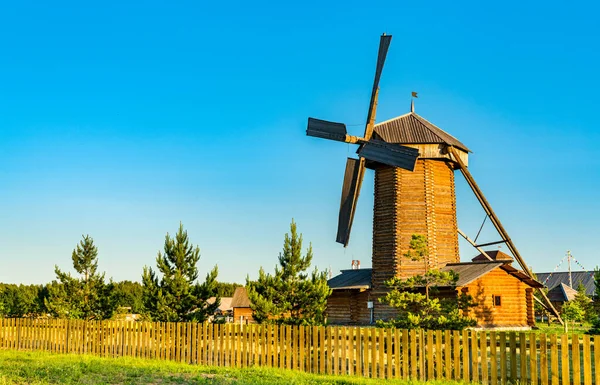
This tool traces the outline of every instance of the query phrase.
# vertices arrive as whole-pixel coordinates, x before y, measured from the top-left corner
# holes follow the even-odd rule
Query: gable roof
[[[250,301],[245,287],[237,287],[232,298],[231,304],[231,308],[249,308],[250,306]]]
[[[220,300],[220,304],[217,310],[222,311],[227,311],[232,309],[232,308],[231,304],[233,297],[221,297]],[[212,304],[216,301],[216,297],[210,297],[207,301],[208,304]]]
[[[593,296],[595,291],[595,285],[593,277],[595,271],[575,271],[571,272],[573,287],[576,288],[580,282],[586,287],[586,295]],[[555,272],[553,273],[536,273],[538,280],[551,289],[563,283],[568,286],[569,284],[569,272]]]
[[[355,269],[341,270],[341,274],[328,280],[327,282],[329,287],[333,290],[354,289],[367,289],[371,288],[371,279],[372,269],[368,268],[363,269]]]
[[[386,142],[390,143],[407,144],[430,144],[441,143],[453,146],[467,152],[471,152],[465,145],[455,138],[417,114],[412,111],[406,114],[374,125],[374,132]]]
[[[447,271],[451,270],[456,272],[460,276],[456,284],[457,287],[465,286],[493,270],[497,268],[500,268],[509,274],[532,287],[537,288],[543,287],[542,284],[526,275],[525,273],[513,267],[505,261],[488,261],[467,262],[457,263],[448,263],[441,271]]]
[[[488,255],[495,261],[508,261],[512,262],[513,258],[509,255],[499,250],[494,250],[490,251],[485,251],[487,255]],[[482,253],[472,259],[472,261],[476,262],[477,261],[489,261],[489,259]]]
[[[551,302],[563,302],[572,301],[577,293],[577,291],[564,283],[561,283],[548,291],[547,295]]]
[[[459,277],[456,286],[465,286],[491,271],[501,266],[504,262],[494,262],[489,260],[486,262],[479,262],[451,263],[440,269],[443,271],[453,271],[458,274]]]

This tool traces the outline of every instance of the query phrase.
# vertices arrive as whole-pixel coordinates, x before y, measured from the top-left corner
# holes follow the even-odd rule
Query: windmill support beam
[[[459,229],[458,228],[458,233],[474,247],[483,255],[488,259],[488,260],[493,261],[493,257],[492,259],[483,249],[481,249],[480,245],[476,245],[474,241],[469,238],[464,232]]]
[[[489,243],[477,244],[477,247],[484,247],[499,244],[506,243],[505,239],[500,241],[490,242]]]
[[[458,165],[461,172],[486,213],[489,217],[497,231],[506,243],[509,250],[513,255],[523,270],[529,277],[533,278],[533,275],[529,268],[526,264],[506,231],[477,184],[466,166],[458,155],[456,151],[452,146],[448,146],[448,150]],[[554,307],[544,292],[540,288],[538,290],[546,306],[553,315],[556,316],[560,323],[564,325],[564,323],[558,312]]]

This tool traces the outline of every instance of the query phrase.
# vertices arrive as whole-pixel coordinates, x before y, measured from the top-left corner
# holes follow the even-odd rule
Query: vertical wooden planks
[[[322,325],[319,328],[319,373],[323,374],[324,372],[325,374],[325,329]]]
[[[348,346],[350,341],[348,338],[348,329],[345,327],[341,327],[341,357],[342,363],[340,369],[342,375],[352,374],[351,368],[349,370],[348,359],[348,354],[349,348]]]
[[[467,383],[470,382],[470,368],[469,361],[470,357],[469,344],[469,338],[467,330],[463,330],[462,335],[462,363],[463,375],[462,377],[463,381]]]
[[[439,379],[443,378],[443,372],[442,349],[442,330],[436,330],[435,335],[435,363],[434,361],[435,367],[435,379]]]
[[[500,352],[500,365],[501,385],[507,385],[507,366],[506,343],[506,332],[499,332]]]
[[[596,335],[593,340],[594,344],[594,357],[595,377],[595,383],[596,385],[600,385],[600,335]]]
[[[461,348],[460,341],[461,337],[459,331],[455,330],[452,334],[453,356],[453,362],[452,360],[454,371],[454,375],[453,380],[459,381],[461,377]]]
[[[418,367],[417,360],[417,331],[413,328],[410,332],[410,376],[412,380],[417,380],[417,365]]]
[[[311,353],[312,361],[311,359],[312,364],[312,368],[311,372],[314,373],[318,373],[319,369],[319,352],[318,345],[319,347],[318,334],[319,328],[316,326],[312,326],[311,330],[312,336],[312,344]]]
[[[510,365],[510,381],[514,383],[517,381],[517,359],[516,336],[516,332],[511,332],[509,336],[509,343]]]
[[[568,334],[563,334],[561,337],[560,349],[561,355],[561,384],[566,385],[570,385],[570,368],[569,347]],[[597,372],[600,368],[600,367],[596,366]],[[600,384],[598,381],[595,383]]]
[[[537,353],[537,346],[536,348],[537,343],[536,334],[534,333],[530,333],[530,348],[529,346],[530,352],[530,377],[532,385],[538,385],[538,376]]]
[[[379,354],[378,361],[379,359],[378,367],[379,365],[378,374],[378,378],[385,378],[385,330],[380,328],[379,330],[378,337],[378,345],[374,348],[378,350]]]
[[[520,383],[527,383],[528,376],[527,373],[527,341],[525,333],[521,332],[519,335],[519,347],[520,369]],[[553,384],[556,385],[558,384]]]
[[[452,366],[451,353],[452,349],[451,340],[451,330],[444,330],[444,359],[443,364],[445,371],[444,378],[448,380],[452,379]]]
[[[471,358],[470,356],[471,364],[471,372],[472,382],[476,382],[476,383],[480,382],[479,379],[479,374],[478,351],[478,333],[475,331],[471,331]]]
[[[572,385],[581,385],[581,371],[580,350],[579,337],[577,334],[573,334],[572,337]]]
[[[386,349],[386,377],[387,379],[391,379],[393,374],[393,355],[392,332],[391,328],[386,330],[387,337],[385,349]]]
[[[482,384],[486,385],[489,383],[488,376],[488,355],[487,344],[488,346],[487,337],[487,332],[479,332],[480,350],[481,358],[481,380]]]
[[[425,345],[426,353],[426,361],[427,375],[426,380],[434,380],[434,353],[433,330],[427,330],[426,335],[426,347]]]
[[[370,335],[371,333],[370,347],[369,347],[371,355],[371,360],[370,365],[371,363],[370,377],[372,378],[376,378],[377,376],[377,348],[376,350],[377,342],[377,331],[374,327],[373,329],[372,327]]]
[[[590,337],[589,335],[583,335],[583,354],[582,358],[583,366],[583,373],[584,385],[592,385],[592,370],[591,366],[592,360],[591,354]]]
[[[547,337],[545,333],[541,333],[539,336],[540,342],[540,349],[539,347],[540,355],[540,377],[541,385],[548,385],[548,368],[547,345]]]
[[[555,333],[550,336],[550,374],[551,374],[550,378],[551,384],[555,385],[559,383],[559,373],[558,352],[558,348],[557,337]]]

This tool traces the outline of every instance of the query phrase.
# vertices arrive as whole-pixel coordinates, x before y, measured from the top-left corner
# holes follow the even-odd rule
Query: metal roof
[[[245,287],[237,287],[232,298],[231,304],[231,308],[249,308],[250,306],[250,301]]]
[[[595,271],[572,271],[572,285],[575,290],[580,282],[585,286],[587,296],[593,296],[595,291],[595,285],[593,277]],[[562,283],[569,285],[569,272],[555,272],[553,273],[536,273],[539,282],[541,282],[550,289],[552,289]]]
[[[576,290],[563,283],[561,283],[548,291],[547,295],[551,302],[565,302],[570,301],[574,299],[577,292]]]
[[[467,152],[471,152],[465,145],[455,138],[417,114],[412,111],[406,114],[390,120],[379,123],[374,126],[375,133],[382,138],[385,142],[403,144],[429,144],[442,143],[456,147]]]
[[[328,280],[328,285],[331,289],[335,290],[352,289],[367,289],[371,288],[371,279],[372,269],[368,268],[363,269],[355,269],[341,270],[341,274]]]

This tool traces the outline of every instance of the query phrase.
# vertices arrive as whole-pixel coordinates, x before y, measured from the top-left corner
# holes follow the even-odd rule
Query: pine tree
[[[80,275],[79,279],[61,270],[55,265],[55,273],[58,279],[48,286],[48,296],[45,301],[47,309],[54,315],[61,318],[96,320],[110,318],[113,309],[110,305],[109,292],[110,288],[104,283],[104,273],[100,274],[97,272],[98,266],[98,251],[90,235],[85,235],[72,253],[73,268]]]
[[[217,293],[217,277],[218,271],[216,266],[208,273],[203,283],[198,283],[198,271],[197,264],[200,258],[200,249],[190,244],[187,233],[181,223],[174,239],[167,233],[165,240],[163,253],[159,251],[156,260],[160,277],[149,267],[144,267],[142,278],[145,312],[145,316],[153,321],[172,322],[192,321],[203,322],[213,314],[220,304],[220,299]],[[209,305],[206,301],[213,296],[217,297],[215,302]]]
[[[258,281],[251,281],[247,278],[248,295],[250,300],[254,319],[260,323],[267,321],[271,319],[281,323],[292,324],[325,324],[326,301],[332,291],[327,284],[327,273],[318,271],[316,267],[311,273],[307,273],[312,261],[312,245],[308,247],[304,256],[302,254],[302,234],[298,235],[296,223],[292,220],[290,227],[290,233],[285,233],[283,252],[278,256],[279,266],[275,267],[274,275],[267,274],[261,266]]]

